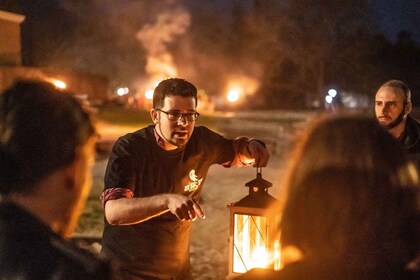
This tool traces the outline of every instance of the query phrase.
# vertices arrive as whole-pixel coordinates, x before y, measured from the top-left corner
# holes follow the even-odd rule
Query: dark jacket
[[[405,129],[402,135],[397,139],[399,143],[403,145],[407,152],[411,160],[415,163],[420,171],[420,123],[415,119],[409,115],[407,118]]]
[[[70,279],[74,280],[78,279],[83,280],[93,279],[97,280],[102,279],[111,279],[111,272],[108,264],[98,259],[90,252],[83,250],[64,240],[47,226],[23,209],[16,205],[9,202],[0,202],[0,279],[18,279],[22,280],[37,279]]]

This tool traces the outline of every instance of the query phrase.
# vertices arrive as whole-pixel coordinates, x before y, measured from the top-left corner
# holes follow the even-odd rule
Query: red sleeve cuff
[[[101,194],[100,198],[100,202],[101,201],[103,208],[108,200],[113,200],[121,198],[130,198],[134,197],[134,194],[132,190],[127,188],[108,188]]]

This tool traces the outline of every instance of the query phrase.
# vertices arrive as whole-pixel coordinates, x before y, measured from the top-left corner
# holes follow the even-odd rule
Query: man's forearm
[[[112,200],[107,201],[105,205],[105,216],[108,222],[112,225],[128,225],[133,224],[140,223],[149,219],[160,215],[168,211],[166,194],[165,194],[142,198],[123,198]]]

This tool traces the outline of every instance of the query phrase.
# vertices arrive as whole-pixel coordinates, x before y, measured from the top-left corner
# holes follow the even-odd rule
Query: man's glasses
[[[198,118],[200,114],[197,112],[179,113],[181,112],[175,111],[164,111],[160,109],[155,109],[167,115],[169,121],[180,121],[181,119],[185,119],[189,121],[194,121]]]

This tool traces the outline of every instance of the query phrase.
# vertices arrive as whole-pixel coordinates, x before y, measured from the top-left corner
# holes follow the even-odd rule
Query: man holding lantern
[[[192,221],[206,216],[199,204],[199,198],[209,167],[214,164],[220,164],[226,167],[237,166],[266,166],[269,158],[269,154],[263,142],[245,137],[239,137],[235,139],[228,139],[202,126],[194,127],[199,114],[196,110],[197,104],[197,88],[188,81],[177,78],[164,80],[156,87],[153,98],[153,108],[149,111],[154,124],[119,138],[114,145],[106,170],[104,191],[101,198],[105,211],[105,223],[102,253],[108,257],[118,261],[121,266],[121,279],[191,279],[191,272],[189,256],[189,240]]]

